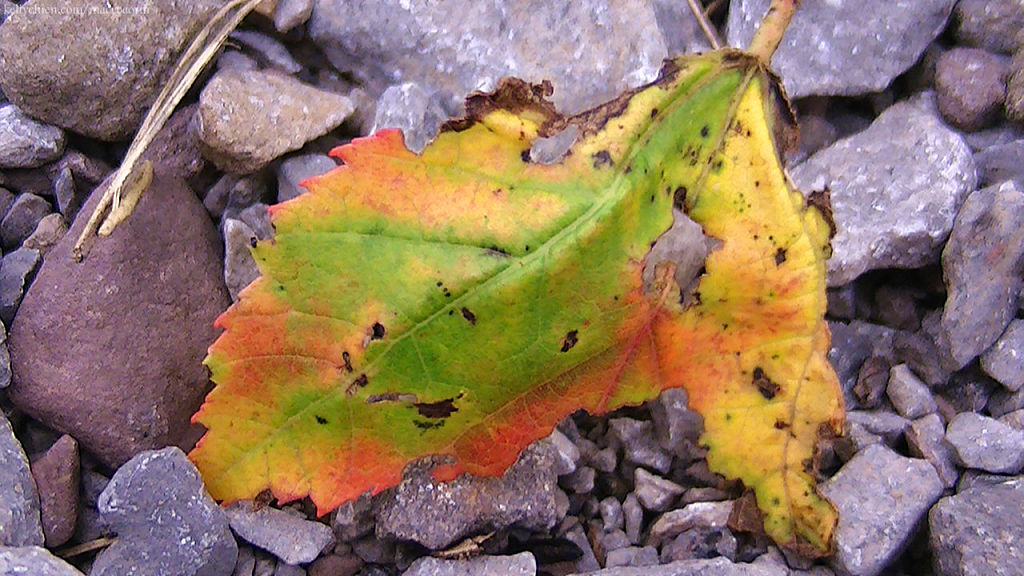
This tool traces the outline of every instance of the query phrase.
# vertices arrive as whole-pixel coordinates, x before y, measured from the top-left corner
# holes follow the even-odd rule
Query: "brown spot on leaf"
[[[822,215],[829,227],[830,231],[830,238],[834,237],[837,231],[833,216],[830,198],[830,190],[827,186],[823,189],[810,192],[807,197],[806,201],[807,205],[813,207]]]
[[[518,115],[527,110],[539,114],[546,119],[543,123],[548,124],[561,119],[554,106],[547,98],[553,94],[552,84],[547,81],[537,84],[529,83],[519,79],[506,77],[500,80],[497,88],[491,93],[475,92],[467,97],[465,104],[466,113],[465,117],[448,121],[442,126],[441,131],[452,131],[459,132],[467,129],[494,110],[506,110]]]
[[[786,250],[782,248],[778,248],[775,254],[774,259],[776,266],[780,265],[786,261]]]
[[[358,388],[365,387],[368,383],[368,377],[364,374],[362,374],[354,380],[348,387],[346,390],[346,396],[354,396],[358,389]],[[367,401],[369,402],[369,398]]]
[[[417,403],[413,404],[419,414],[425,418],[438,419],[442,419],[448,417],[457,410],[454,404],[454,398],[450,398],[439,401],[430,403]]]
[[[575,346],[578,342],[578,330],[571,330],[566,334],[560,351],[564,353],[567,352]]]
[[[709,127],[708,125],[704,125],[700,130],[700,134],[702,138],[707,138],[709,135]]]
[[[673,196],[673,205],[676,209],[680,210],[684,210],[687,192],[687,188],[684,186],[680,186],[675,189]]]
[[[464,319],[468,321],[471,325],[475,325],[477,320],[475,314],[465,307],[462,307],[460,311]]]
[[[612,160],[610,155],[607,150],[602,150],[590,156],[592,157],[594,168],[598,168],[604,165],[612,165]]]
[[[371,340],[373,341],[380,340],[384,338],[386,334],[386,330],[384,326],[380,323],[376,321],[371,328]]]
[[[352,373],[353,369],[351,362],[351,356],[347,351],[343,351],[342,358],[344,363],[344,367],[347,373]]]
[[[780,389],[779,385],[769,379],[761,367],[756,367],[753,372],[753,383],[761,394],[767,399],[773,399]]]
[[[321,425],[325,425],[328,423],[327,419],[319,415],[315,415],[316,422]]]

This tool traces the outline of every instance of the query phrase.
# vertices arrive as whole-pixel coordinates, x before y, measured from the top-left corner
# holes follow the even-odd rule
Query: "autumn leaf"
[[[420,156],[407,150],[398,131],[384,131],[334,150],[345,166],[305,183],[311,192],[271,209],[276,236],[253,250],[262,275],[218,321],[225,330],[205,360],[217,386],[194,418],[209,430],[192,454],[213,497],[229,501],[253,496],[268,488],[282,502],[309,496],[323,513],[367,491],[376,493],[397,483],[406,464],[425,455],[447,455],[453,463],[434,471],[439,480],[462,474],[500,475],[527,444],[548,434],[559,420],[580,408],[596,414],[652,399],[666,388],[685,387],[693,408],[703,415],[709,467],[752,488],[764,517],[764,530],[782,546],[827,553],[836,512],[815,490],[812,461],[819,434],[839,434],[843,412],[836,378],[826,358],[824,259],[829,236],[828,219],[792,188],[780,166],[776,134],[786,134],[789,115],[777,83],[756,57],[726,49],[670,61],[655,82],[575,117],[561,118],[546,99],[551,87],[506,79],[495,93],[470,96],[466,118],[450,124]],[[650,246],[671,226],[675,204],[717,241],[693,295],[674,283],[671,266],[660,266],[646,288],[642,273]],[[536,161],[538,139],[570,146],[553,164]]]

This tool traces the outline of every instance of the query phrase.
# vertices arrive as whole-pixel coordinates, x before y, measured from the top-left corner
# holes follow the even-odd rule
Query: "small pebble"
[[[1002,384],[1009,390],[1014,392],[1024,387],[1024,320],[1014,319],[993,346],[981,356],[981,366],[984,371]]]
[[[0,169],[23,168],[33,168],[58,159],[64,151],[65,141],[64,132],[59,128],[38,122],[21,112],[17,107],[8,104],[0,107]]]
[[[1018,474],[1024,469],[1024,433],[992,418],[969,412],[959,414],[948,424],[946,438],[962,466],[999,474]]]
[[[624,528],[624,517],[621,503],[615,498],[610,496],[600,501],[599,506],[600,512],[604,526],[604,530],[607,531]]]
[[[40,221],[48,214],[52,213],[52,207],[44,198],[31,194],[22,194],[17,197],[0,224],[0,238],[5,251],[10,251],[18,246],[35,231]]]
[[[888,385],[886,391],[889,398],[898,413],[908,419],[915,419],[938,410],[938,407],[928,387],[904,364],[900,364],[890,369]]]
[[[255,510],[252,501],[239,501],[224,509],[233,531],[242,539],[271,553],[284,562],[290,564],[303,564],[311,562],[329,546],[335,542],[332,530],[324,524],[307,520],[302,516],[295,515],[284,510],[268,507]]]
[[[997,120],[1001,114],[1006,93],[1006,83],[1009,67],[1009,59],[975,48],[954,48],[940,55],[936,68],[935,83],[939,110],[948,122],[959,129],[970,132],[985,128]]]
[[[641,505],[648,510],[655,511],[663,511],[668,509],[680,494],[684,492],[684,488],[673,482],[648,472],[642,468],[637,468],[635,472],[635,493]]]

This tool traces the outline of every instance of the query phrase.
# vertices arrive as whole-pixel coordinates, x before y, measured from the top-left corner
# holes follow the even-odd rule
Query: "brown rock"
[[[342,123],[353,111],[352,102],[344,96],[314,88],[288,76],[270,71],[243,71],[228,69],[218,72],[202,91],[197,116],[199,137],[203,144],[204,155],[221,169],[232,173],[250,173],[258,170],[280,155],[300,148],[307,142],[325,134]]]
[[[1010,68],[1007,80],[1007,90],[1004,107],[1006,116],[1011,120],[1018,122],[1024,122],[1024,44],[1018,47],[1011,60]]]
[[[964,131],[976,131],[989,125],[998,118],[1002,110],[1006,92],[1006,81],[1009,69],[1009,58],[974,48],[954,48],[940,56],[936,66],[935,82],[939,111],[947,122]]]
[[[69,251],[99,199],[102,186],[90,197],[68,234],[51,250],[22,303],[8,338],[14,375],[9,397],[18,407],[52,428],[72,435],[107,465],[116,467],[140,451],[184,442],[183,436],[208,387],[208,374],[201,361],[217,333],[212,322],[230,303],[222,278],[221,240],[201,203],[180,178],[158,163],[152,183],[131,216],[108,237],[97,240],[83,263],[72,262]]]
[[[363,560],[354,554],[343,556],[329,554],[320,557],[308,567],[307,572],[309,576],[352,576],[360,571],[363,565]]]
[[[102,140],[120,140],[132,135],[165,81],[181,51],[222,2],[211,0],[152,0],[144,3],[118,2],[113,6],[102,0],[33,0],[21,10],[12,14],[0,29],[0,84],[4,94],[24,112],[42,121]]]
[[[78,444],[71,436],[63,435],[51,448],[31,464],[31,471],[40,497],[41,517],[46,546],[52,548],[66,543],[74,533],[78,512],[80,466]]]

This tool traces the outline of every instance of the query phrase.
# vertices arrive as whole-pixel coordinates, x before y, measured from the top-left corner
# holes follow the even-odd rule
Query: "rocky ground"
[[[218,507],[182,451],[198,437],[187,421],[209,387],[201,360],[215,333],[211,322],[255,275],[249,242],[272,235],[265,207],[303,193],[300,180],[336,166],[326,150],[381,127],[403,127],[410,147],[421,148],[473,89],[489,89],[503,75],[552,80],[559,109],[575,113],[654,77],[664,57],[708,48],[682,0],[474,1],[278,0],[246,20],[150,149],[157,176],[131,218],[81,264],[71,263],[68,250],[96,198],[90,195],[118,163],[174,59],[218,4],[213,0],[0,0],[5,21],[0,27],[0,319],[9,334],[0,358],[0,574],[313,575],[471,574],[732,575],[1024,574],[1024,297],[1024,35],[1024,6],[1018,0],[806,1],[773,62],[799,111],[803,147],[787,161],[801,190],[830,189],[838,231],[828,273],[832,353],[849,412],[848,440],[829,446],[832,472],[821,488],[841,512],[834,558],[808,567],[729,521],[736,497],[707,468],[698,440],[702,423],[679,390],[604,418],[576,415],[528,450],[504,478],[468,478],[435,486],[423,465],[409,470],[400,486],[317,519],[308,505]],[[714,1],[713,18],[730,45],[745,46],[768,0]],[[462,555],[436,553],[467,541]]]

